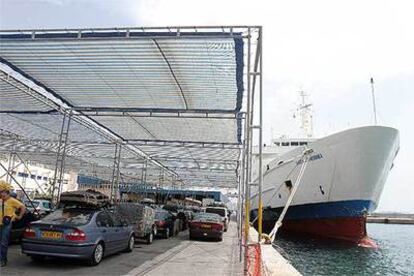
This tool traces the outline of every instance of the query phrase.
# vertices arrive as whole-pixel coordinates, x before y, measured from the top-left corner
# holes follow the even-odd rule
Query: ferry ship
[[[269,232],[274,226],[288,200],[299,174],[303,161],[303,152],[310,149],[305,170],[282,223],[281,231],[304,234],[326,238],[349,241],[364,246],[375,247],[375,242],[368,238],[366,227],[366,216],[376,209],[388,175],[393,166],[393,162],[399,150],[399,131],[393,128],[380,126],[369,126],[350,129],[318,139],[312,138],[312,117],[310,113],[310,105],[303,100],[299,108],[302,120],[302,127],[307,133],[306,138],[289,139],[285,138],[273,139],[271,144],[263,148],[264,179],[262,192],[263,208],[263,228]],[[252,187],[251,192],[252,219],[257,218],[258,198],[257,187]],[[257,164],[258,155],[252,161]],[[259,177],[256,171],[252,179]]]

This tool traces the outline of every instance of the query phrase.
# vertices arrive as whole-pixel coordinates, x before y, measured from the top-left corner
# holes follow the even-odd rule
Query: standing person
[[[3,267],[7,265],[7,254],[9,239],[10,234],[12,226],[12,222],[15,221],[20,220],[23,216],[25,212],[25,205],[18,200],[10,196],[10,193],[12,189],[11,185],[4,181],[0,181],[0,267]]]

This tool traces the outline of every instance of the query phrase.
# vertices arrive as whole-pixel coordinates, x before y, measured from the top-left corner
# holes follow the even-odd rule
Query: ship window
[[[300,144],[297,142],[291,142],[291,146],[297,146]]]
[[[299,142],[300,145],[307,145],[309,143],[307,142]]]
[[[280,146],[280,142],[275,142],[273,143],[277,146]]]
[[[289,146],[289,142],[282,142],[282,146]]]

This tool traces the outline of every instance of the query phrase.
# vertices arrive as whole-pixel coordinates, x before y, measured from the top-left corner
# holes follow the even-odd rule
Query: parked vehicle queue
[[[56,210],[39,220],[29,223],[23,234],[21,244],[22,252],[37,262],[42,261],[47,257],[59,257],[83,260],[90,265],[98,265],[104,257],[119,252],[131,252],[137,239],[142,239],[148,244],[152,243],[153,238],[158,234],[167,238],[179,233],[179,220],[171,212],[161,209],[153,210],[151,207],[130,203],[107,208],[63,207]],[[135,213],[137,214],[127,216],[125,212]]]
[[[45,210],[42,215],[48,214],[39,220],[39,212],[30,219],[21,222],[17,236],[24,230],[21,244],[22,252],[30,257],[35,261],[42,261],[48,257],[62,257],[83,260],[90,265],[98,265],[106,256],[120,252],[130,252],[134,249],[134,245],[137,240],[143,240],[148,244],[152,243],[154,237],[169,238],[190,226],[190,238],[194,238],[201,233],[201,237],[214,237],[221,241],[223,231],[226,227],[219,215],[211,214],[197,215],[198,210],[169,205],[155,208],[137,203],[122,203],[115,206],[96,207],[77,205],[60,205],[56,210]],[[49,207],[44,200],[37,200],[38,206]],[[33,214],[38,208],[27,214]]]

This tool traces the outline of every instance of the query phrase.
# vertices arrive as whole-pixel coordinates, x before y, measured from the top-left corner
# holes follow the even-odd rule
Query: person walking
[[[7,265],[7,255],[9,239],[13,221],[20,220],[23,216],[25,212],[25,205],[18,200],[10,196],[12,186],[8,183],[4,181],[0,180],[0,267],[3,267]]]

